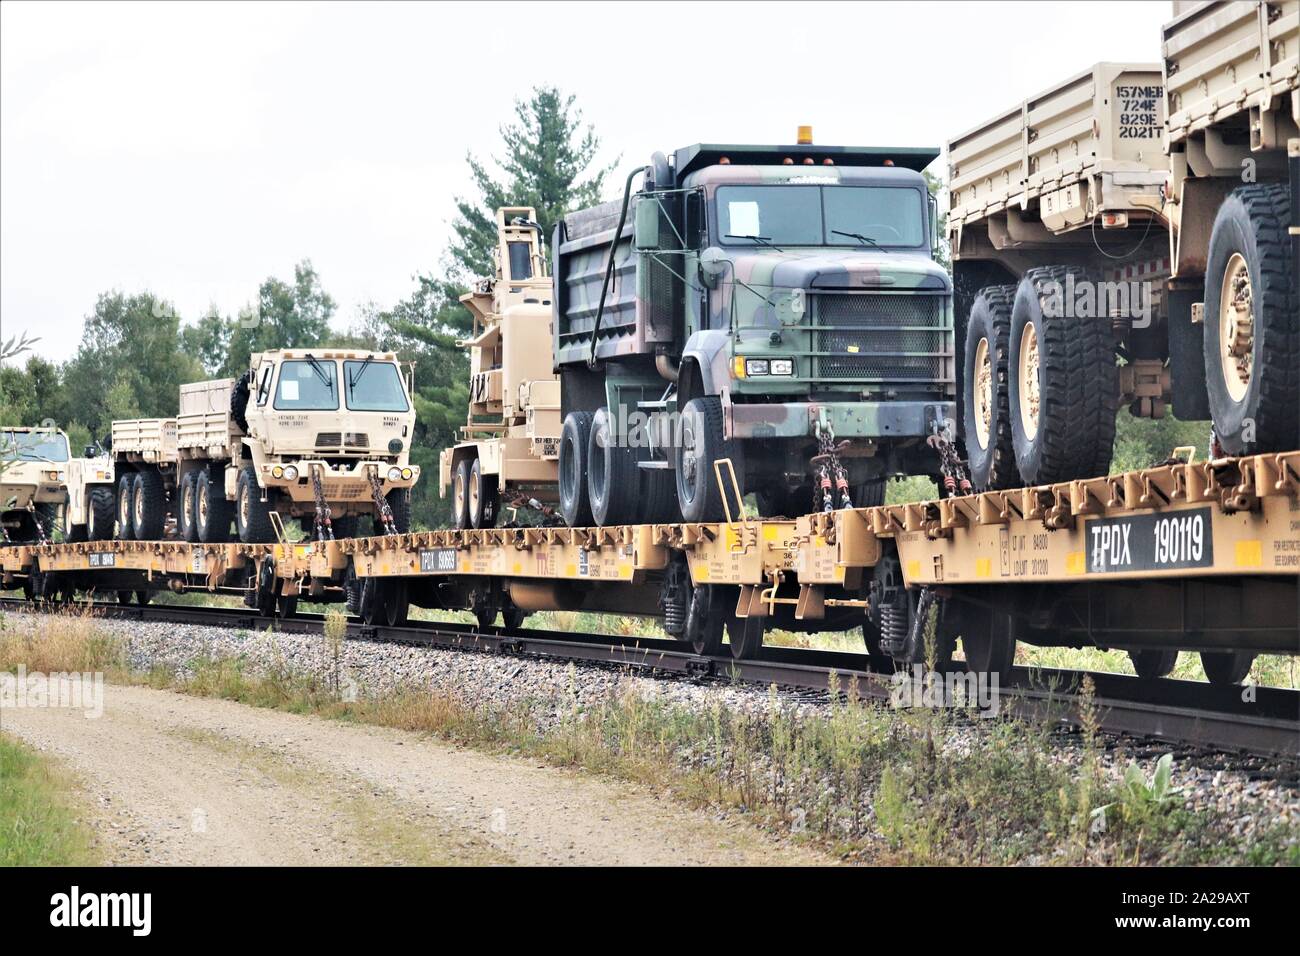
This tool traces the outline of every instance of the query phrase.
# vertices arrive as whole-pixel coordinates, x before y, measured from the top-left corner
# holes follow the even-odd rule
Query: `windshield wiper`
[[[373,356],[367,356],[358,370],[353,374],[349,376],[348,388],[349,392],[349,398],[365,372],[373,360]]]
[[[310,354],[306,354],[306,359],[323,383],[332,391],[334,386],[332,378],[325,373],[324,368],[317,359]]]
[[[882,251],[889,251],[881,246],[879,242],[872,238],[859,233],[836,230],[831,230],[832,234],[840,235],[856,239],[865,244],[869,244],[873,247],[882,249]]]
[[[777,251],[784,251],[775,245],[772,239],[769,237],[757,235],[747,235],[725,234],[723,238],[744,239],[748,239],[757,241]]]

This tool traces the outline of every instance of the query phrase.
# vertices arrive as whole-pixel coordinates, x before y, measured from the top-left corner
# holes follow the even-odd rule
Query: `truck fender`
[[[719,395],[730,381],[728,354],[729,332],[722,330],[702,330],[694,333],[688,338],[682,354],[683,379],[680,384],[679,395],[688,400],[699,395]],[[688,367],[693,367],[694,383],[689,383],[686,371]]]

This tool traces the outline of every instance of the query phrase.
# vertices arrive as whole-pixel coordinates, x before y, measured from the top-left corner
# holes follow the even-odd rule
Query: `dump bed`
[[[1249,108],[1252,112],[1249,122],[1252,149],[1273,143],[1261,143],[1261,104],[1286,94],[1296,98],[1300,75],[1300,0],[1274,0],[1268,3],[1202,3],[1182,11],[1162,28],[1162,52],[1166,81],[1169,143],[1182,143],[1191,132],[1224,122]],[[1291,115],[1300,115],[1293,105]]]
[[[950,190],[950,229],[1012,209],[1022,212],[1036,208],[1048,229],[1056,233],[1086,225],[1100,212],[1157,207],[1167,168],[1163,152],[1164,104],[1160,64],[1100,63],[1002,112],[948,143]]]
[[[175,461],[177,445],[177,423],[175,418],[163,418],[113,421],[111,427],[111,453],[117,459],[128,458],[134,461],[142,461],[155,464]]]
[[[243,433],[233,421],[230,414],[230,403],[234,380],[229,378],[180,385],[180,413],[177,418],[177,447],[185,458],[215,458],[222,459],[232,457],[232,450],[238,447],[240,437]]]

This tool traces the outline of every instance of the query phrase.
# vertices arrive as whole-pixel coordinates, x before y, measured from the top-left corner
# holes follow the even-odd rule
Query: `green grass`
[[[96,862],[91,849],[91,833],[79,816],[77,786],[73,778],[45,757],[4,734],[0,734],[0,866],[46,866],[89,865]]]

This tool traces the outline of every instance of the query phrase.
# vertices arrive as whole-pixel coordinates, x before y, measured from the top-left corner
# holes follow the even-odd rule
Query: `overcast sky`
[[[798,124],[811,124],[818,143],[848,145],[935,145],[1098,60],[1158,61],[1160,24],[1170,17],[1171,3],[733,3],[427,4],[33,4],[9,0],[0,10],[0,334],[40,334],[39,353],[63,361],[75,351],[84,318],[102,290],[154,291],[192,322],[211,305],[232,315],[270,274],[291,279],[294,262],[310,257],[339,308],[336,325],[346,329],[366,301],[389,304],[409,293],[415,272],[436,267],[447,239],[456,196],[468,192],[465,153],[492,154],[515,99],[540,82],[571,91],[602,139],[603,159],[629,169],[661,151],[700,141],[792,143]]]

